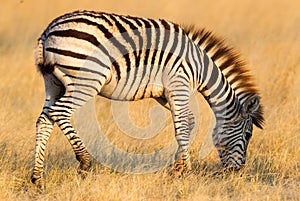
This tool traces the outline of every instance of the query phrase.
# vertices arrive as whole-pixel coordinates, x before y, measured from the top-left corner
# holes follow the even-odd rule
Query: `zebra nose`
[[[230,172],[236,172],[241,170],[242,168],[243,170],[244,165],[234,165],[236,166],[232,165],[227,167],[226,166],[226,170]]]
[[[244,169],[245,167],[245,163],[242,164],[238,167],[235,168],[235,171],[240,171]]]

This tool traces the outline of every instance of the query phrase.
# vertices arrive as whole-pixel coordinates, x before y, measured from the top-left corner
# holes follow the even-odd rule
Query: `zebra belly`
[[[145,65],[146,66],[131,66],[129,71],[127,71],[127,68],[121,68],[120,78],[118,78],[117,74],[113,68],[110,79],[102,88],[100,94],[105,97],[117,100],[123,100],[130,101],[137,100],[145,98],[154,97],[154,98],[163,96],[164,88],[162,80],[163,76],[163,68],[153,68],[153,66],[149,66]]]
[[[164,88],[161,82],[159,85],[157,82],[154,82],[142,85],[141,83],[124,83],[127,81],[121,79],[115,86],[113,82],[104,85],[99,95],[112,99],[117,100],[133,101],[151,97],[155,98],[162,97],[164,92]]]

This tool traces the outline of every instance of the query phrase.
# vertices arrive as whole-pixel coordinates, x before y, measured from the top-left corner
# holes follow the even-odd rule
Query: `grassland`
[[[183,1],[146,1],[130,0],[109,2],[102,0],[93,1],[67,0],[63,2],[56,0],[49,1],[43,0],[2,0],[0,8],[0,153],[0,200],[300,200],[299,188],[300,184],[300,70],[300,3],[296,1],[264,0],[224,1],[199,1],[193,0]],[[163,170],[156,173],[135,175],[120,173],[95,165],[94,170],[84,181],[76,174],[77,163],[68,142],[56,127],[50,140],[47,155],[47,188],[43,194],[37,193],[35,187],[29,182],[33,159],[35,135],[35,122],[41,110],[45,94],[42,77],[36,71],[33,58],[33,48],[40,33],[55,16],[76,9],[87,9],[157,18],[165,18],[182,24],[193,24],[206,27],[227,38],[228,43],[236,47],[247,61],[260,90],[265,111],[266,124],[264,130],[254,129],[253,137],[248,152],[247,164],[244,170],[238,174],[234,173],[223,173],[219,168],[219,161],[215,150],[203,160],[196,158],[205,137],[200,134],[208,132],[206,126],[199,125],[197,138],[193,143],[191,149],[194,173],[183,179],[169,179]],[[127,146],[126,148],[138,151],[141,144],[120,136],[119,131],[110,125],[113,121],[107,107],[107,100],[97,99],[98,118],[103,127],[118,146]],[[136,103],[136,108],[130,106],[132,118],[143,127],[149,121],[140,111],[141,103]],[[173,131],[168,126],[156,140],[163,139],[165,133],[170,140]],[[209,113],[209,109],[198,96],[203,114]],[[148,140],[145,144],[151,148],[156,144]],[[208,121],[204,116],[203,122]]]

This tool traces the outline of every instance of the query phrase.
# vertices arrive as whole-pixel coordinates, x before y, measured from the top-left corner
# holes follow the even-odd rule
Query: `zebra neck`
[[[230,85],[228,81],[219,68],[215,64],[209,56],[204,53],[203,60],[200,71],[201,73],[199,83],[198,91],[203,95],[210,106],[214,113],[216,118],[217,124],[221,122],[227,121],[235,117],[239,113],[235,110],[238,110],[240,105],[239,100],[235,92]]]

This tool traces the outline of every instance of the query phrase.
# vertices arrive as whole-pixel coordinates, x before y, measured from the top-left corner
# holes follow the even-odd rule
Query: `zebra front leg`
[[[178,148],[175,157],[175,163],[173,168],[172,173],[176,175],[181,176],[185,173],[191,171],[191,165],[190,158],[188,150],[189,146],[190,134],[194,126],[194,117],[189,107],[189,90],[186,85],[181,87],[183,88],[178,87],[174,87],[174,90],[168,92],[166,96],[170,105],[174,124],[175,134],[176,139],[178,144]]]
[[[42,112],[42,113],[39,117],[36,124],[36,142],[35,149],[34,166],[31,178],[32,183],[36,184],[38,188],[42,189],[43,190],[45,186],[44,185],[44,161],[46,145],[49,138],[53,129],[53,124],[54,122],[50,119],[46,113]]]
[[[186,111],[183,111],[179,113],[181,114],[173,116],[174,120],[175,132],[175,137],[178,144],[178,148],[176,153],[175,156],[175,162],[173,174],[174,174],[180,177],[191,170],[191,164],[190,157],[188,149],[189,149],[190,134],[192,129],[194,125],[193,120],[194,119],[192,114],[190,110]]]

